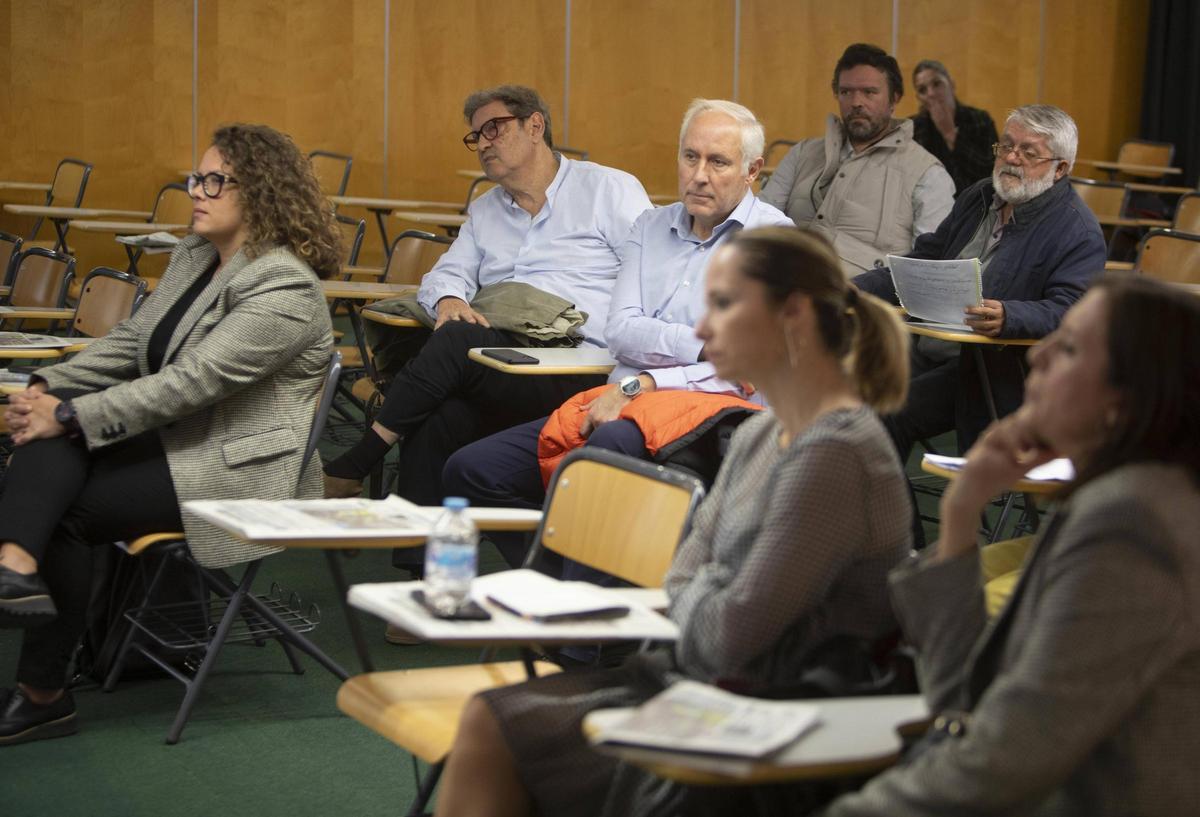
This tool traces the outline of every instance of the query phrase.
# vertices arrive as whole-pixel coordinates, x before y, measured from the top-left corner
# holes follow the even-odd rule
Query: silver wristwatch
[[[619,381],[619,388],[623,395],[630,398],[635,397],[641,393],[643,389],[642,383],[639,376],[635,375],[631,375],[623,378]]]

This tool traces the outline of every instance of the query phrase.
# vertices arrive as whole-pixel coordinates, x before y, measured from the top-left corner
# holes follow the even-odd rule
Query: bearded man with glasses
[[[1056,329],[1065,311],[1083,295],[1094,276],[1104,270],[1107,246],[1096,218],[1071,187],[1068,176],[1074,162],[1078,143],[1078,128],[1068,113],[1051,105],[1028,105],[1013,110],[993,151],[995,158],[991,177],[973,184],[959,195],[950,214],[934,232],[919,237],[909,257],[923,259],[979,258],[982,269],[983,304],[966,309],[965,322],[976,332],[992,338],[1042,338]],[[905,408],[885,420],[904,462],[915,442],[956,429],[960,448],[964,452],[991,420],[974,355],[964,345],[943,343],[922,337],[912,348],[912,380]],[[1023,400],[1025,346],[981,346],[997,414],[1002,417],[1016,409]],[[898,303],[888,268],[859,274],[853,281],[862,289]]]

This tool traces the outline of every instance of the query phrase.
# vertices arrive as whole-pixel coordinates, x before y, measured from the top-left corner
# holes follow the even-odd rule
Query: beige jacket
[[[877,777],[858,794],[839,800],[826,814],[833,817],[924,817],[969,815],[1127,817],[1182,817],[1194,815],[1200,800],[1200,593],[1200,552],[1195,543],[1200,524],[1200,490],[1183,467],[1149,464],[1124,465],[1082,487],[1044,531],[1026,560],[1022,577],[1004,609],[991,623],[986,616],[976,553],[938,564],[921,562],[893,573],[892,596],[905,634],[920,652],[923,689],[933,711],[969,710],[965,732],[927,749],[912,761]]]
[[[70,361],[37,371],[51,388],[81,388],[94,392],[72,400],[89,448],[94,450],[153,429],[159,432],[179,500],[251,498],[272,499],[321,496],[320,464],[314,459],[300,476],[300,462],[332,343],[331,324],[320,284],[311,269],[284,248],[276,248],[253,260],[240,251],[215,277],[184,314],[169,343],[163,367],[151,375],[147,357],[150,335],[163,316],[217,257],[214,247],[199,236],[188,236],[177,247],[159,286],[138,312]],[[190,548],[202,566],[221,567],[257,558],[276,551],[244,544],[185,511],[183,518]],[[130,501],[136,500],[136,486],[130,486]]]
[[[758,197],[784,211],[798,226],[815,229],[831,240],[843,262],[847,277],[886,264],[887,253],[904,254],[913,247],[913,226],[917,208],[931,208],[923,220],[936,226],[949,212],[953,203],[953,183],[946,175],[944,196],[939,192],[934,201],[920,201],[914,194],[925,173],[933,166],[941,167],[938,160],[912,140],[912,120],[894,120],[895,129],[861,154],[852,154],[844,163],[841,159],[845,138],[840,119],[830,115],[824,137],[805,140],[793,147],[778,166]]]

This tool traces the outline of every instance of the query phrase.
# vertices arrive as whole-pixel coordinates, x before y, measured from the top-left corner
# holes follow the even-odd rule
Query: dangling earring
[[[794,370],[798,368],[798,361],[799,350],[803,348],[803,344],[795,341],[791,333],[785,330],[784,337],[785,345],[790,368]]]
[[[1116,428],[1120,417],[1119,410],[1115,407],[1111,407],[1105,412],[1104,422],[1105,428],[1110,431]]]

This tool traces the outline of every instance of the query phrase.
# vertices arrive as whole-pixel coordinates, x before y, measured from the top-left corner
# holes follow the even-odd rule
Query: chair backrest
[[[472,180],[468,188],[464,205],[460,212],[466,214],[470,205],[475,199],[495,186],[496,183],[484,176],[480,176]]]
[[[163,186],[158,192],[150,221],[154,223],[171,224],[191,224],[193,202],[185,184],[177,182],[172,182]]]
[[[15,260],[15,269],[9,303],[14,306],[25,307],[64,307],[69,284],[74,277],[75,259],[68,255],[39,247],[31,247],[20,253]]]
[[[79,159],[65,158],[58,164],[50,191],[47,196],[46,204],[50,205],[70,207],[80,207],[83,199],[86,186],[93,168],[92,164]]]
[[[1186,194],[1178,200],[1174,215],[1173,230],[1194,234],[1200,234],[1200,192]]]
[[[557,145],[553,148],[560,153],[577,160],[586,161],[590,155],[587,150]]]
[[[320,183],[322,192],[328,196],[340,196],[345,194],[352,167],[352,156],[321,150],[316,150],[309,154],[310,161]]]
[[[1124,164],[1133,164],[1164,167],[1170,166],[1175,148],[1174,143],[1156,142],[1141,140],[1128,140],[1121,145],[1118,152],[1117,162]]]
[[[20,253],[23,241],[22,237],[6,232],[0,231],[0,285],[9,287],[15,268],[15,259]]]
[[[398,235],[390,248],[383,278],[386,283],[407,284],[415,284],[420,282],[422,276],[431,269],[453,242],[451,238],[417,230],[407,230]]]
[[[599,448],[583,447],[570,453],[556,470],[548,490],[543,521],[535,537],[536,547],[531,551],[527,564],[532,565],[540,558],[539,549],[545,549],[642,587],[661,587],[678,545],[686,534],[693,514],[705,492],[699,480],[668,468]]]
[[[91,337],[100,337],[107,334],[116,324],[130,317],[136,310],[145,294],[147,283],[145,279],[107,267],[96,267],[83,279],[75,315],[69,334],[73,336],[80,335]]]
[[[773,166],[771,159],[771,155],[776,148],[780,147],[784,147],[785,151],[798,143],[796,140],[780,139],[776,139],[768,145],[764,152],[764,164],[768,166]]]
[[[1070,181],[1073,189],[1098,218],[1112,217],[1117,218],[1125,214],[1129,192],[1124,184],[1112,182],[1104,182],[1087,179],[1072,177]]]
[[[359,256],[366,233],[366,222],[363,218],[357,220],[337,213],[335,217],[341,231],[343,240],[343,266],[357,266]]]
[[[320,437],[323,433],[341,374],[342,364],[342,357],[340,352],[334,349],[331,354],[329,364],[321,388],[318,393],[313,421],[305,447],[301,468],[301,474],[316,451]]]
[[[1168,230],[1151,230],[1140,242],[1134,271],[1168,283],[1200,284],[1200,236]]]

